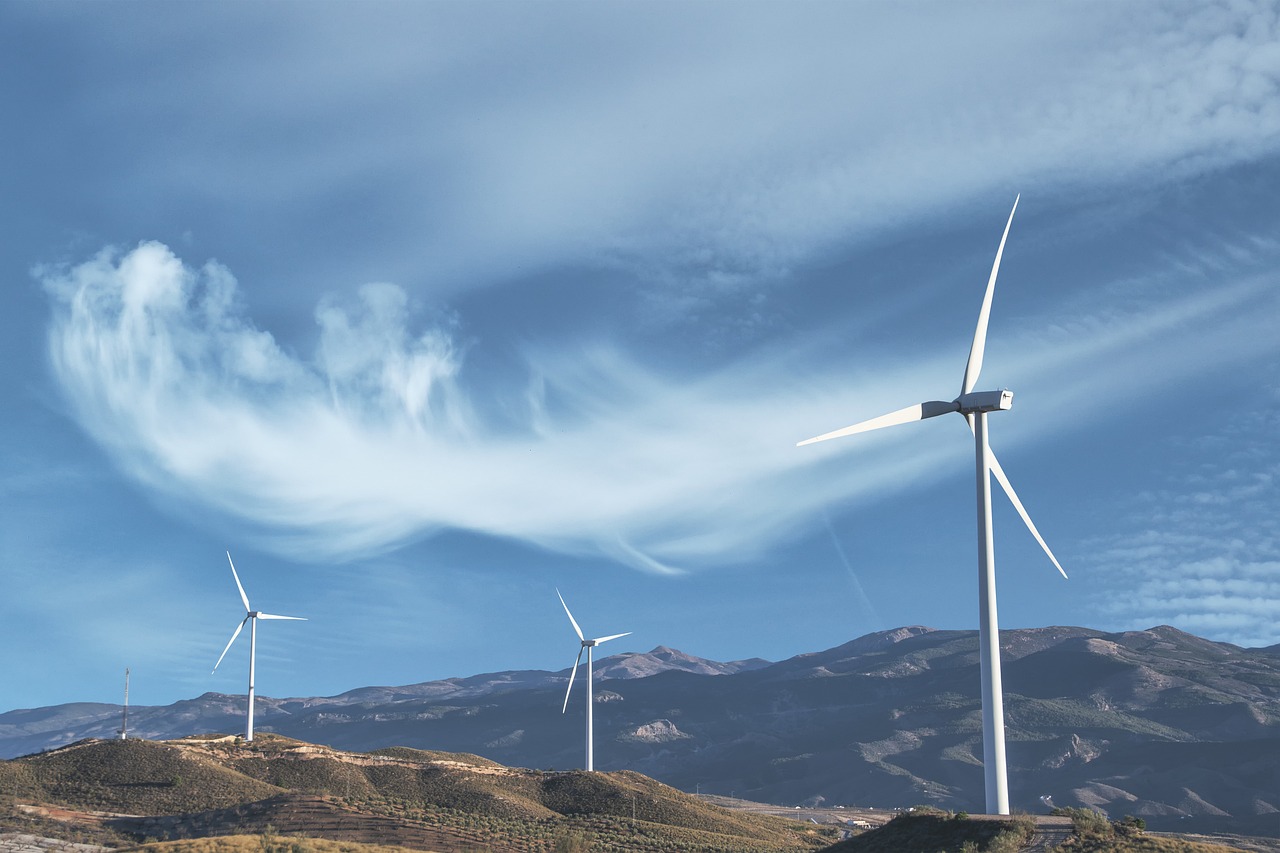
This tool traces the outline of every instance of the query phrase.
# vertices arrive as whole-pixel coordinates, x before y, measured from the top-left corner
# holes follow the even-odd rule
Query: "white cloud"
[[[940,471],[964,470],[964,440],[923,442],[910,429],[797,450],[795,440],[904,403],[901,388],[949,389],[959,366],[956,353],[916,353],[906,368],[869,364],[821,367],[823,341],[780,348],[703,375],[665,376],[652,373],[613,347],[570,342],[526,350],[527,380],[511,390],[465,383],[465,365],[447,319],[423,328],[400,288],[383,284],[363,287],[354,306],[326,298],[315,313],[321,334],[314,359],[285,352],[243,316],[231,272],[213,262],[193,271],[159,243],[145,243],[124,255],[107,251],[76,267],[39,271],[56,305],[50,340],[53,367],[81,422],[131,475],[159,493],[242,520],[262,531],[280,552],[339,559],[380,551],[446,527],[515,538],[562,552],[604,555],[651,572],[742,559],[817,524],[823,507],[904,488]],[[1059,361],[1116,366],[1117,353],[1155,336],[1154,353],[1222,307],[1194,296],[1153,311],[1140,306],[1064,350],[1056,337],[1023,340],[1021,363],[1044,375],[1063,368]],[[1198,357],[1190,368],[1172,359],[1156,382],[1137,370],[1109,382],[1110,391],[1142,400],[1210,362]],[[1095,384],[1077,369],[1049,409],[1077,406]],[[1218,362],[1257,353],[1251,344],[1243,354],[1225,345],[1214,350]],[[1248,300],[1258,289],[1245,286],[1217,298]],[[1232,323],[1221,323],[1225,337],[1248,344]],[[1255,490],[1270,483],[1251,476],[1235,487]],[[885,453],[883,448],[911,443],[911,453]],[[823,464],[832,454],[842,454],[841,465]]]
[[[326,300],[316,314],[322,332],[315,360],[304,361],[282,351],[268,334],[228,311],[236,302],[231,273],[213,263],[192,271],[160,244],[146,243],[121,257],[107,251],[77,268],[40,271],[58,306],[50,341],[53,366],[82,423],[134,477],[165,494],[247,520],[274,534],[276,548],[345,557],[384,549],[444,526],[520,538],[559,550],[608,554],[640,568],[664,571],[670,562],[728,559],[774,540],[830,496],[850,490],[850,483],[811,489],[782,504],[769,496],[806,466],[791,446],[797,436],[832,417],[808,390],[761,399],[758,389],[783,387],[774,366],[722,385],[715,379],[666,385],[609,348],[531,357],[531,373],[555,407],[540,406],[524,423],[482,421],[459,384],[459,353],[443,327],[412,334],[404,293],[389,285],[364,287],[354,310]]]

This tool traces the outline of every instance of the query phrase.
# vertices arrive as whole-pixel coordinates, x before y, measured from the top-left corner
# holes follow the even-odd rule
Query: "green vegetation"
[[[886,824],[829,848],[832,853],[946,853],[1015,853],[1030,840],[1034,833],[1034,822],[1024,815],[1006,819],[972,819],[963,813],[953,814],[928,807],[918,807],[912,811],[901,813]]]
[[[1011,740],[1043,740],[1046,731],[1085,732],[1092,730],[1104,731],[1122,727],[1128,732],[1154,739],[1176,741],[1190,740],[1190,736],[1185,732],[1143,717],[1130,714],[1118,709],[1101,710],[1086,700],[1061,698],[1053,699],[1038,699],[1011,694],[1005,698],[1009,709],[1009,735]]]
[[[1169,838],[1149,836],[1145,834],[1145,821],[1128,815],[1121,821],[1109,821],[1104,815],[1088,809],[1058,808],[1053,814],[1071,816],[1075,834],[1058,849],[1065,853],[1225,853],[1233,848]]]
[[[410,853],[409,848],[307,838],[294,838],[282,839],[278,836],[263,835],[239,835],[150,843],[125,849],[150,853]]]

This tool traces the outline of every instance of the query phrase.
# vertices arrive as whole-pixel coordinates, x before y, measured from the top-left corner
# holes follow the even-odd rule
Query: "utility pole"
[[[127,739],[127,724],[130,669],[127,666],[126,673],[124,695],[124,704],[122,712],[122,724],[119,733],[121,741]]]

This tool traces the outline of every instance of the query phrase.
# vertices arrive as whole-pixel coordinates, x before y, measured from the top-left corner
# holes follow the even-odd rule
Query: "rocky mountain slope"
[[[597,768],[636,770],[681,789],[728,794],[774,803],[820,802],[887,807],[927,803],[976,813],[983,809],[977,634],[915,627],[868,635],[839,647],[770,664],[758,661],[718,664],[664,649],[598,660],[595,723]],[[1144,817],[1152,827],[1229,829],[1280,836],[1280,659],[1275,648],[1250,650],[1212,642],[1166,627],[1110,634],[1079,627],[1002,631],[1011,799],[1016,808],[1043,813],[1050,805],[1091,807]],[[324,699],[259,700],[258,726],[307,741],[362,751],[395,745],[474,753],[514,766],[563,769],[581,766],[583,713],[580,701],[561,714],[566,672],[501,673],[398,688],[367,688]],[[118,708],[102,705],[16,711],[0,715],[0,751],[13,756],[88,735],[109,736],[118,724]],[[200,731],[241,729],[244,698],[208,694],[170,707],[131,710],[131,729],[146,737],[173,737]]]

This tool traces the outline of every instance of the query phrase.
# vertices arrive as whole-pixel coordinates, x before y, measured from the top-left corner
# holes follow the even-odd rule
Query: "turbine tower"
[[[976,330],[963,377],[960,395],[950,402],[928,401],[799,442],[799,446],[956,412],[964,416],[975,438],[977,492],[980,672],[981,676],[986,810],[989,814],[1009,814],[993,541],[990,487],[990,474],[994,475],[1031,533],[1063,577],[1067,575],[1032,521],[988,444],[987,413],[1010,409],[1013,394],[1007,390],[974,392],[982,365],[990,311],[997,274],[1019,196],[1015,201],[998,248],[980,311]]]
[[[122,724],[119,733],[121,741],[127,739],[127,725],[129,697],[129,687],[130,669],[126,667],[125,677],[124,698],[124,704],[122,710]]]
[[[234,564],[228,552],[227,556],[239,594],[246,610],[246,615],[234,632],[213,670],[214,673],[248,621],[251,625],[247,714],[246,741],[250,743],[253,739],[254,724],[256,641],[256,624],[258,619],[306,621],[305,617],[282,616],[252,610],[248,598],[235,570]]]
[[[557,594],[577,636],[581,644],[571,675],[566,693],[562,714],[566,712],[569,698],[578,666],[581,661],[583,652],[587,653],[586,684],[586,752],[585,769],[589,772],[594,771],[593,760],[593,705],[592,682],[592,649],[601,643],[629,635],[632,632],[627,632],[594,639],[586,639],[557,588]]]

